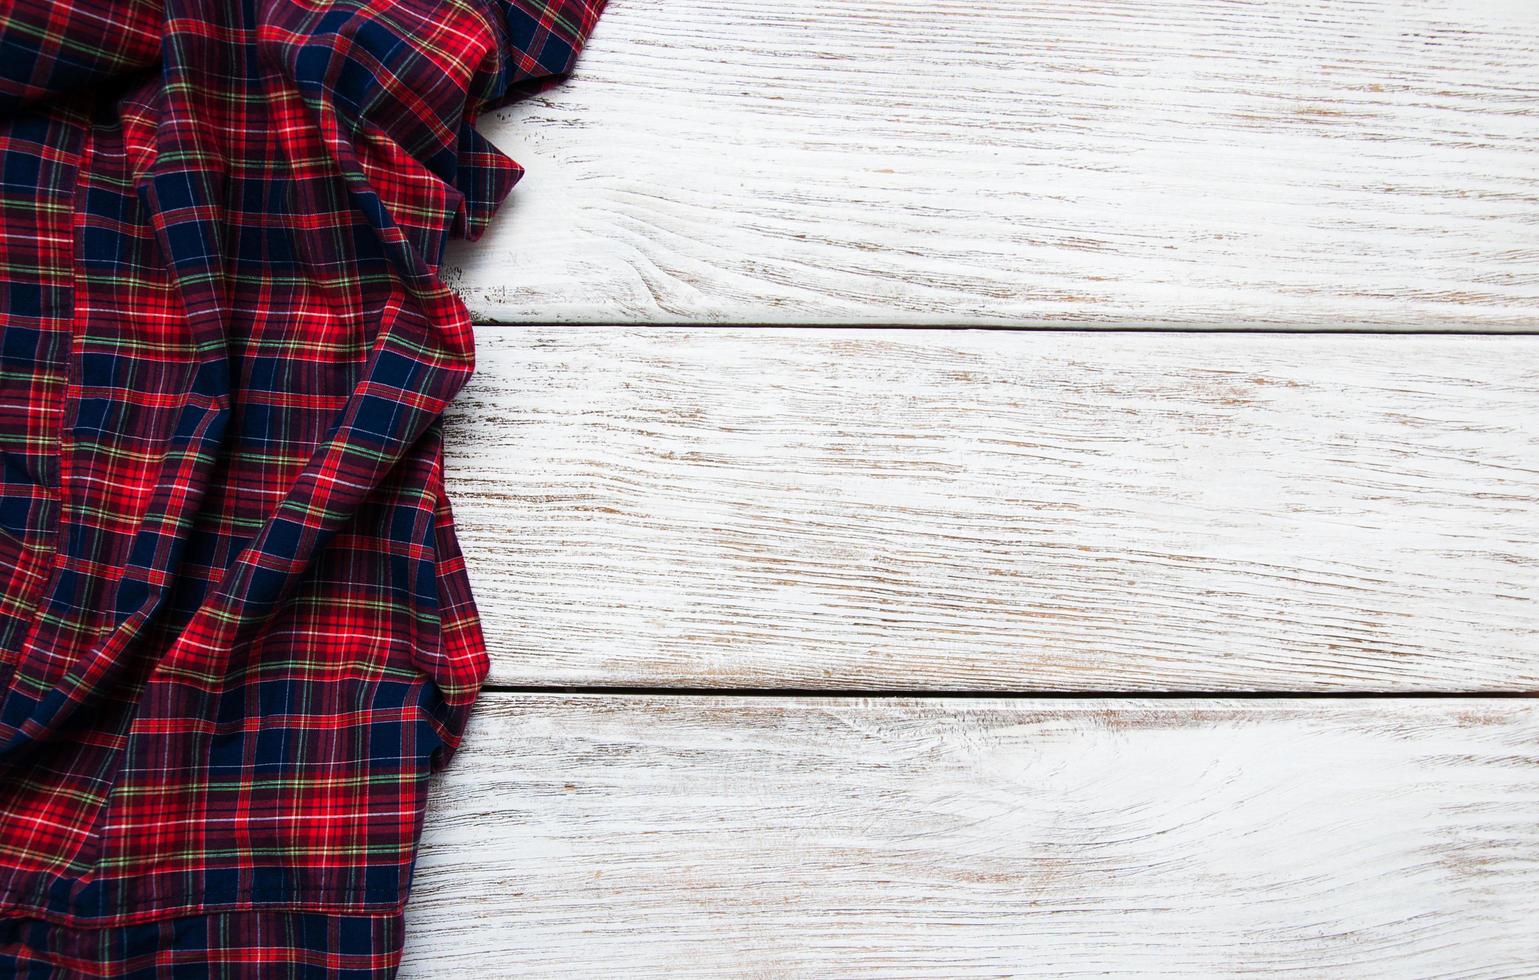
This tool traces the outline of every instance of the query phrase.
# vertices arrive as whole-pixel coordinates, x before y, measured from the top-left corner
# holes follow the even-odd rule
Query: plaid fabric
[[[488,665],[443,484],[441,414],[474,367],[469,314],[437,274],[447,237],[476,238],[522,171],[474,131],[477,112],[568,72],[604,0],[0,0],[0,966],[27,976],[283,976],[393,973],[429,774],[452,756]]]
[[[212,980],[307,980],[311,978],[373,978],[392,975],[399,965],[403,927],[400,914],[372,916],[259,909],[204,914],[109,928],[83,928],[62,926],[38,919],[0,920],[0,975],[19,978],[94,977],[108,976],[126,978],[194,977]]]

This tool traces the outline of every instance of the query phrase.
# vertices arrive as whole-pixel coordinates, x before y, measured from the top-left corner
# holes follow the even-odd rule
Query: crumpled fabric
[[[443,482],[442,414],[475,365],[470,315],[439,274],[446,240],[478,237],[523,171],[475,131],[477,114],[566,75],[600,14],[601,0],[0,0],[0,976],[391,976],[401,959],[402,921],[431,775],[455,753],[488,664]]]

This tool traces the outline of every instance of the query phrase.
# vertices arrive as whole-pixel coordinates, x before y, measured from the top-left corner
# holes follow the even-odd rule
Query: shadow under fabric
[[[446,240],[478,237],[522,170],[474,131],[476,115],[567,74],[599,14],[604,0],[111,0],[13,0],[0,6],[0,976],[390,977],[401,961],[403,917],[432,772],[450,761],[489,665],[443,485],[441,414],[474,369],[469,313],[438,276]]]

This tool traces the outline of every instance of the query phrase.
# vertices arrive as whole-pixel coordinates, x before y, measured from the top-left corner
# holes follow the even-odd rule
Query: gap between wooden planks
[[[1539,715],[1524,701],[1483,699],[1094,701],[540,696],[486,694],[471,723],[471,738],[435,788],[409,912],[404,977],[737,976],[1303,976],[1501,978],[1532,975],[1539,951]]]
[[[482,131],[528,168],[490,234],[476,245],[451,248],[444,268],[482,321],[608,323],[1110,324],[1515,329],[1539,327],[1539,98],[1539,4],[1513,0],[1226,3],[1209,0],[968,1],[614,0],[568,83],[482,121]]]
[[[480,328],[477,375],[450,411],[448,483],[493,657],[493,686],[1008,691],[1524,692],[1539,683],[1539,337],[1122,333],[892,330]]]

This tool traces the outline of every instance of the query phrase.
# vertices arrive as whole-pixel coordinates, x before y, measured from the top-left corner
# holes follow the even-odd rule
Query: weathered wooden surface
[[[1539,331],[1539,5],[1507,0],[1037,2],[612,0],[574,80],[483,125],[530,171],[486,241],[451,251],[446,268],[482,323],[630,324],[627,329],[481,328],[479,372],[450,419],[449,481],[500,685],[864,690],[1489,692],[1539,689],[1539,337],[907,331],[874,327],[1041,324]],[[406,976],[1306,976],[1490,978],[1539,975],[1539,701],[1528,699],[1052,699],[571,696],[488,692],[431,809],[410,921]],[[744,324],[752,329],[636,330],[657,323]]]
[[[500,322],[1095,323],[1509,328],[1539,325],[1539,4],[1519,0],[1362,0],[1238,3],[1211,0],[971,1],[613,0],[571,82],[486,121],[482,128],[529,169],[486,241],[453,251],[447,263],[475,314]]]
[[[468,743],[437,789],[409,913],[406,977],[1223,976],[1504,978],[1535,975],[1539,944],[1539,704],[1526,700],[1145,701],[896,700],[488,695]]]
[[[450,489],[494,659],[493,682],[524,685],[722,686],[929,690],[1220,690],[1459,691],[1539,689],[1539,338],[844,330],[481,328],[477,376],[453,408],[449,430]]]

